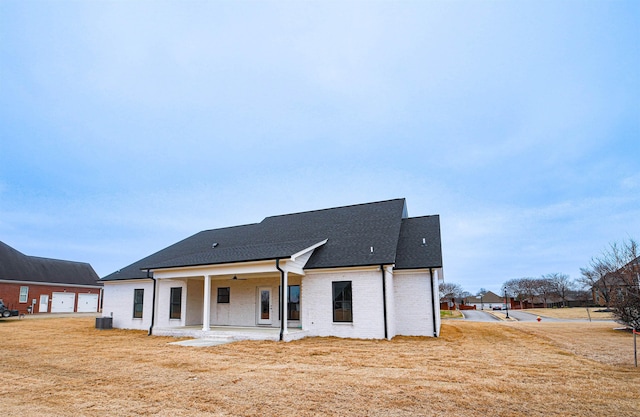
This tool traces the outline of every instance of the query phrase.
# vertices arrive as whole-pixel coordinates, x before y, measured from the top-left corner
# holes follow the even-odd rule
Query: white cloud
[[[621,186],[623,190],[629,191],[633,191],[640,187],[640,174],[636,174],[634,175],[628,176],[622,179],[621,182]]]

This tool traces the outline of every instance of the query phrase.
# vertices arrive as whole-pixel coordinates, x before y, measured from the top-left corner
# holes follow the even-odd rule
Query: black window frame
[[[300,289],[300,285],[289,285],[287,295],[287,320],[291,320],[298,321],[300,320],[300,296],[301,294]],[[298,302],[291,302],[291,291],[292,287],[298,287]],[[294,310],[292,306],[297,306]],[[297,314],[291,314],[295,312]],[[292,317],[295,315],[297,317]]]
[[[300,298],[298,298],[298,303],[291,303],[290,298],[291,300],[290,292],[292,287],[302,287],[298,284],[288,285],[287,296],[287,301],[288,305],[287,310],[287,320],[299,321],[300,311]],[[298,318],[292,318],[292,311],[298,312],[297,313]],[[278,320],[281,320],[281,311],[282,310],[278,309]],[[298,308],[296,310],[292,310],[291,307],[293,305],[297,305]],[[278,294],[281,295],[281,286],[278,286]],[[300,290],[298,291],[298,297],[300,297]]]
[[[170,300],[169,319],[181,319],[182,294],[182,287],[170,287]]]
[[[137,318],[139,319],[143,318],[144,295],[144,289],[134,289],[133,312],[133,318]]]
[[[332,284],[333,322],[340,323],[353,323],[352,281],[333,281]]]
[[[218,287],[217,290],[217,303],[220,304],[226,304],[230,303],[230,287]],[[226,294],[224,294],[224,290],[226,290]]]

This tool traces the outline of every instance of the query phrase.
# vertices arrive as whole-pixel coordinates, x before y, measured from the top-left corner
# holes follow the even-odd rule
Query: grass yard
[[[539,308],[535,309],[515,310],[542,316],[563,319],[583,319],[587,320],[590,316],[592,320],[612,320],[613,316],[611,312],[602,312],[597,310],[603,310],[605,307],[598,307],[596,308],[590,307],[587,313],[587,308],[581,307],[575,307],[573,308]]]
[[[204,348],[167,345],[173,338],[147,337],[145,332],[94,329],[94,318],[62,318],[50,320],[0,320],[2,355],[0,366],[0,413],[10,416],[231,416],[302,416],[325,415],[358,416],[431,416],[454,415],[535,416],[640,416],[640,369],[633,367],[633,339],[630,334],[613,330],[612,322],[542,323],[479,323],[450,320],[443,322],[441,338],[397,338],[390,342],[313,338],[287,343],[249,341]]]
[[[440,317],[443,319],[463,319],[464,317],[460,310],[440,310]]]

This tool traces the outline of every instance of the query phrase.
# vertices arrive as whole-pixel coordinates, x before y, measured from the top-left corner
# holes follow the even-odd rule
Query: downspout
[[[276,268],[280,273],[280,284],[279,307],[281,325],[280,328],[279,341],[283,341],[284,327],[284,323],[285,321],[283,315],[284,314],[283,303],[285,290],[284,285],[284,275],[285,271],[280,268],[280,259],[276,257]]]
[[[429,268],[430,276],[431,289],[432,305],[433,330],[433,336],[437,338],[437,333],[436,308],[436,304],[434,288],[434,283],[433,268]]]
[[[386,283],[385,276],[384,265],[380,264],[382,281],[383,305],[384,327],[384,338],[387,339],[388,337],[388,333],[387,312],[387,308],[386,287]]]
[[[155,307],[156,299],[156,280],[151,274],[150,276],[150,272],[147,268],[147,277],[153,280],[152,304],[151,324],[148,331],[148,336],[152,336],[152,331],[154,324],[155,319],[155,315],[156,305]]]

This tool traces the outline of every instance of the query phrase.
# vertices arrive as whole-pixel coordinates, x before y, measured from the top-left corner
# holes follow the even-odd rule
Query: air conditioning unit
[[[112,317],[97,317],[96,320],[96,329],[112,329]]]

